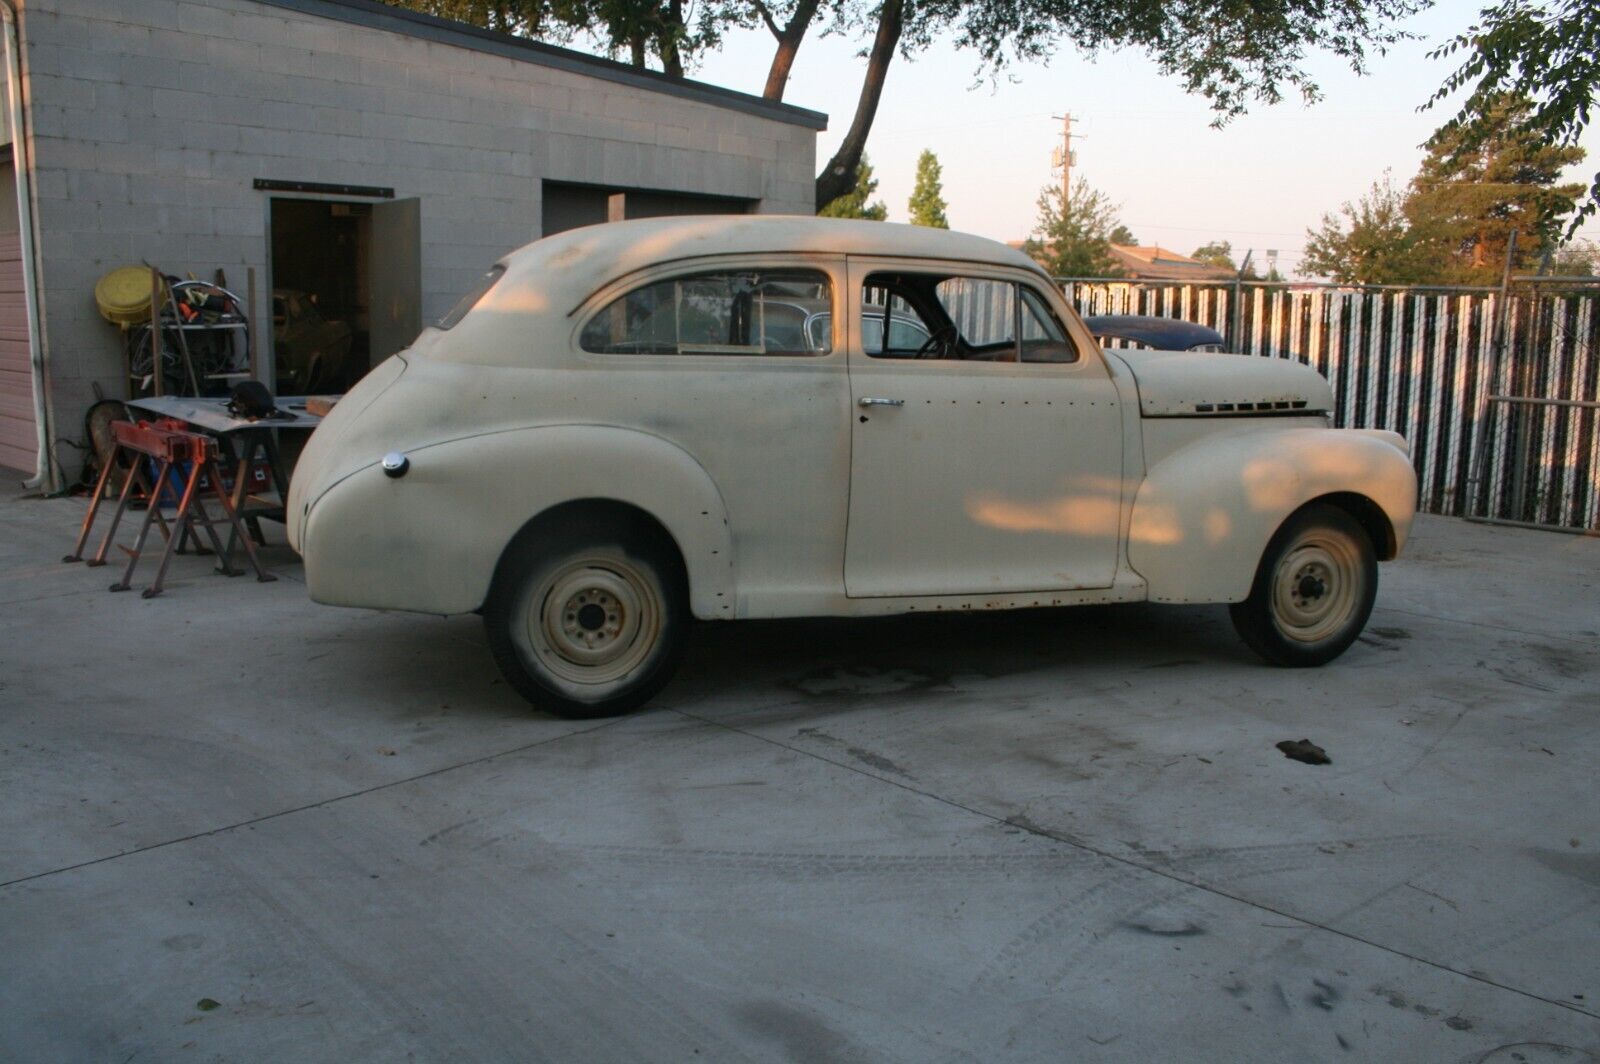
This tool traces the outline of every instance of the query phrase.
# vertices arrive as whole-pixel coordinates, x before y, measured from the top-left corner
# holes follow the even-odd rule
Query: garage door
[[[32,473],[36,467],[37,443],[32,392],[32,384],[20,243],[20,234],[13,232],[0,235],[0,465]]]

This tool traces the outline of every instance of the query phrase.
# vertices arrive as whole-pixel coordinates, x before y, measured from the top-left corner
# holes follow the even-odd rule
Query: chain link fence
[[[1396,430],[1410,441],[1420,485],[1419,507],[1426,512],[1571,531],[1600,532],[1600,279],[1515,278],[1506,288],[1396,288],[1237,282],[1182,284],[1062,278],[1057,283],[1082,314],[1150,314],[1206,324],[1226,336],[1228,350],[1248,355],[1292,359],[1314,366],[1333,385],[1337,426]]]

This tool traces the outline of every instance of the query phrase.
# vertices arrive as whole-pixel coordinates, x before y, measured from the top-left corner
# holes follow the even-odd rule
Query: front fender
[[[373,463],[344,478],[314,502],[304,523],[302,548],[310,597],[326,604],[453,614],[476,610],[484,603],[499,557],[513,537],[531,518],[560,503],[595,498],[633,504],[655,517],[675,540],[687,568],[692,613],[699,618],[732,618],[734,609],[732,544],[724,504],[708,474],[690,454],[656,436],[635,430],[602,426],[553,425],[504,431],[428,445],[407,452],[411,467],[402,478],[389,478]]]
[[[1147,581],[1152,602],[1239,602],[1248,596],[1260,558],[1273,535],[1289,515],[1312,500],[1332,494],[1354,494],[1368,499],[1381,510],[1392,528],[1396,553],[1408,535],[1418,499],[1416,475],[1399,436],[1390,432],[1300,428],[1252,431],[1206,437],[1170,455],[1150,469],[1135,499],[1128,545],[1128,562]]]

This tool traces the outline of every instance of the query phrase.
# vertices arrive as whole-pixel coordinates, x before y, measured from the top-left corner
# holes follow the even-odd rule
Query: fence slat
[[[1230,334],[1237,298],[1239,331],[1231,346],[1241,354],[1301,360],[1321,371],[1335,391],[1335,425],[1393,429],[1409,437],[1419,477],[1420,507],[1427,512],[1534,520],[1548,526],[1600,530],[1600,410],[1488,403],[1489,395],[1510,394],[1592,402],[1600,398],[1600,280],[1560,285],[1518,282],[1508,299],[1502,361],[1497,367],[1496,320],[1502,309],[1496,288],[1392,289],[1229,282],[1187,285],[1064,279],[1063,291],[1082,313],[1152,313],[1199,322]],[[1488,459],[1482,471],[1471,470],[1472,451],[1482,432],[1489,436]],[[1482,482],[1467,484],[1475,471]]]

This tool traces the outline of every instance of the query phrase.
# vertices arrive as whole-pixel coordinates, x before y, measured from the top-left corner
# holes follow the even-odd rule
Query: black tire
[[[569,719],[591,719],[624,714],[644,704],[666,684],[677,667],[689,621],[685,572],[674,548],[648,533],[578,520],[559,520],[520,535],[501,562],[483,612],[491,655],[509,684],[537,708]]]
[[[1230,606],[1232,622],[1244,642],[1267,662],[1284,667],[1317,667],[1338,657],[1355,641],[1367,622],[1375,600],[1378,580],[1376,556],[1369,534],[1346,510],[1315,502],[1296,512],[1280,527],[1261,558],[1249,598]]]

